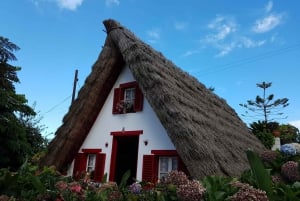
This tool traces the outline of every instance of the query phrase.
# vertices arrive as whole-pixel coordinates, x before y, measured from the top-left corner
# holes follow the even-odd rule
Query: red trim
[[[178,154],[176,150],[151,150],[151,153],[155,155],[164,156],[177,156]]]
[[[85,173],[86,171],[87,155],[84,153],[77,153],[77,156],[76,154],[74,163],[73,172],[73,176],[75,179],[79,179],[81,175],[81,173]]]
[[[129,88],[134,87],[138,84],[137,83],[136,81],[131,81],[133,82],[124,83],[120,84],[120,88]]]
[[[137,84],[135,87],[136,92],[135,90],[135,97],[134,110],[135,112],[142,111],[143,109],[143,95],[139,87],[138,86]]]
[[[106,154],[102,153],[97,153],[96,156],[96,161],[94,175],[94,180],[98,182],[102,182],[101,181],[104,175],[105,168],[105,164]]]
[[[120,113],[117,108],[117,106],[118,102],[122,99],[120,99],[121,93],[121,89],[119,88],[115,88],[114,91],[113,105],[112,112],[114,114],[118,114]]]
[[[174,156],[178,157],[178,170],[185,172],[186,175],[190,175],[185,165],[178,154],[176,150],[151,150],[151,154],[153,154],[154,155],[144,155],[143,169],[142,172],[142,178],[147,180],[151,180],[155,182],[155,178],[156,180],[158,176],[158,161],[160,156]],[[151,169],[152,167],[152,171]]]
[[[114,136],[134,136],[143,134],[143,130],[136,130],[132,131],[117,131],[111,132],[111,135]]]
[[[90,154],[94,154],[102,152],[102,149],[81,149],[83,153]]]
[[[115,177],[115,168],[117,153],[117,148],[118,142],[116,138],[114,136],[112,146],[111,158],[110,163],[110,168],[109,181],[114,181]]]
[[[157,178],[158,172],[158,167],[157,160],[155,155],[143,155],[142,175],[142,181],[145,181],[155,183],[157,182],[158,176]]]

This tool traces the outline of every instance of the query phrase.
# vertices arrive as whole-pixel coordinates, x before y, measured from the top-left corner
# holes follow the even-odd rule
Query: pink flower
[[[270,163],[276,160],[277,154],[278,156],[277,152],[270,150],[266,150],[268,151],[264,151],[261,155],[261,158],[263,162]]]
[[[74,182],[75,183],[70,183],[70,184],[69,188],[71,192],[73,192],[80,193],[82,189],[82,188],[78,183]]]
[[[55,185],[56,188],[61,191],[66,190],[68,186],[66,182],[62,181],[58,181]]]
[[[60,196],[56,198],[55,201],[64,201],[64,199]]]
[[[285,163],[281,166],[281,174],[287,179],[292,182],[299,181],[300,181],[300,174],[298,166],[298,162],[293,161],[289,161]]]
[[[190,179],[187,184],[179,185],[179,187],[177,189],[177,195],[180,201],[199,201],[203,200],[204,194],[206,193],[206,189],[199,183],[199,181],[194,180],[190,181]]]
[[[188,178],[185,173],[181,171],[174,170],[170,172],[169,172],[165,179],[164,179],[160,182],[163,184],[172,184],[178,187],[180,185],[184,185],[188,183],[189,182]]]
[[[249,184],[238,182],[240,181],[237,181],[232,183],[232,186],[237,187],[239,188],[238,192],[231,196],[229,198],[230,201],[269,201],[268,196],[267,198],[266,192],[259,189],[254,188],[254,187],[249,185]]]

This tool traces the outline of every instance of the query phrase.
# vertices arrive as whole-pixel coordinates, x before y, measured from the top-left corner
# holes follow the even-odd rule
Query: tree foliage
[[[30,155],[33,151],[32,147],[33,143],[30,143],[29,131],[37,129],[37,125],[31,125],[25,122],[25,118],[34,118],[36,114],[34,110],[29,106],[27,105],[27,101],[24,94],[16,94],[14,83],[20,83],[16,72],[22,69],[8,63],[17,59],[14,54],[15,51],[19,50],[18,46],[11,42],[6,38],[0,36],[0,167],[8,167],[16,169],[24,162],[26,155]],[[38,136],[38,129],[34,136]]]
[[[265,90],[272,86],[272,83],[263,82],[261,83],[257,83],[256,85],[263,90],[263,92],[262,96],[257,95],[255,99],[256,100],[247,100],[247,103],[241,104],[239,105],[246,109],[246,115],[252,117],[262,116],[263,118],[264,123],[267,124],[268,122],[279,118],[279,116],[283,115],[282,110],[284,108],[288,106],[289,105],[288,101],[290,101],[286,98],[283,98],[274,100],[274,94],[271,94],[267,95]],[[251,116],[248,112],[248,111],[255,114]]]

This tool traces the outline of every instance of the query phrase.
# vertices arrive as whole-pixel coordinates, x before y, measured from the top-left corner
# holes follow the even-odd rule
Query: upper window
[[[112,110],[113,114],[131,113],[135,112],[142,111],[143,105],[143,96],[137,84],[137,82],[130,82],[128,83],[120,84],[119,88],[115,88],[114,91],[113,108]]]

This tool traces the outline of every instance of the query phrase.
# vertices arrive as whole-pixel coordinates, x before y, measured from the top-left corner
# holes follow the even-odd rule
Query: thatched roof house
[[[194,78],[174,65],[161,54],[139,39],[127,29],[114,20],[104,20],[104,25],[107,32],[107,37],[103,48],[96,62],[92,68],[92,72],[87,78],[76,99],[63,119],[63,123],[56,133],[55,137],[48,147],[48,153],[42,160],[41,165],[55,165],[59,171],[64,170],[71,164],[91,129],[98,115],[103,109],[105,102],[124,66],[128,66],[142,93],[156,115],[191,175],[198,178],[208,175],[217,174],[235,176],[239,174],[248,167],[245,151],[249,148],[259,152],[265,149],[255,136],[251,134],[233,109],[221,98],[209,90]]]

